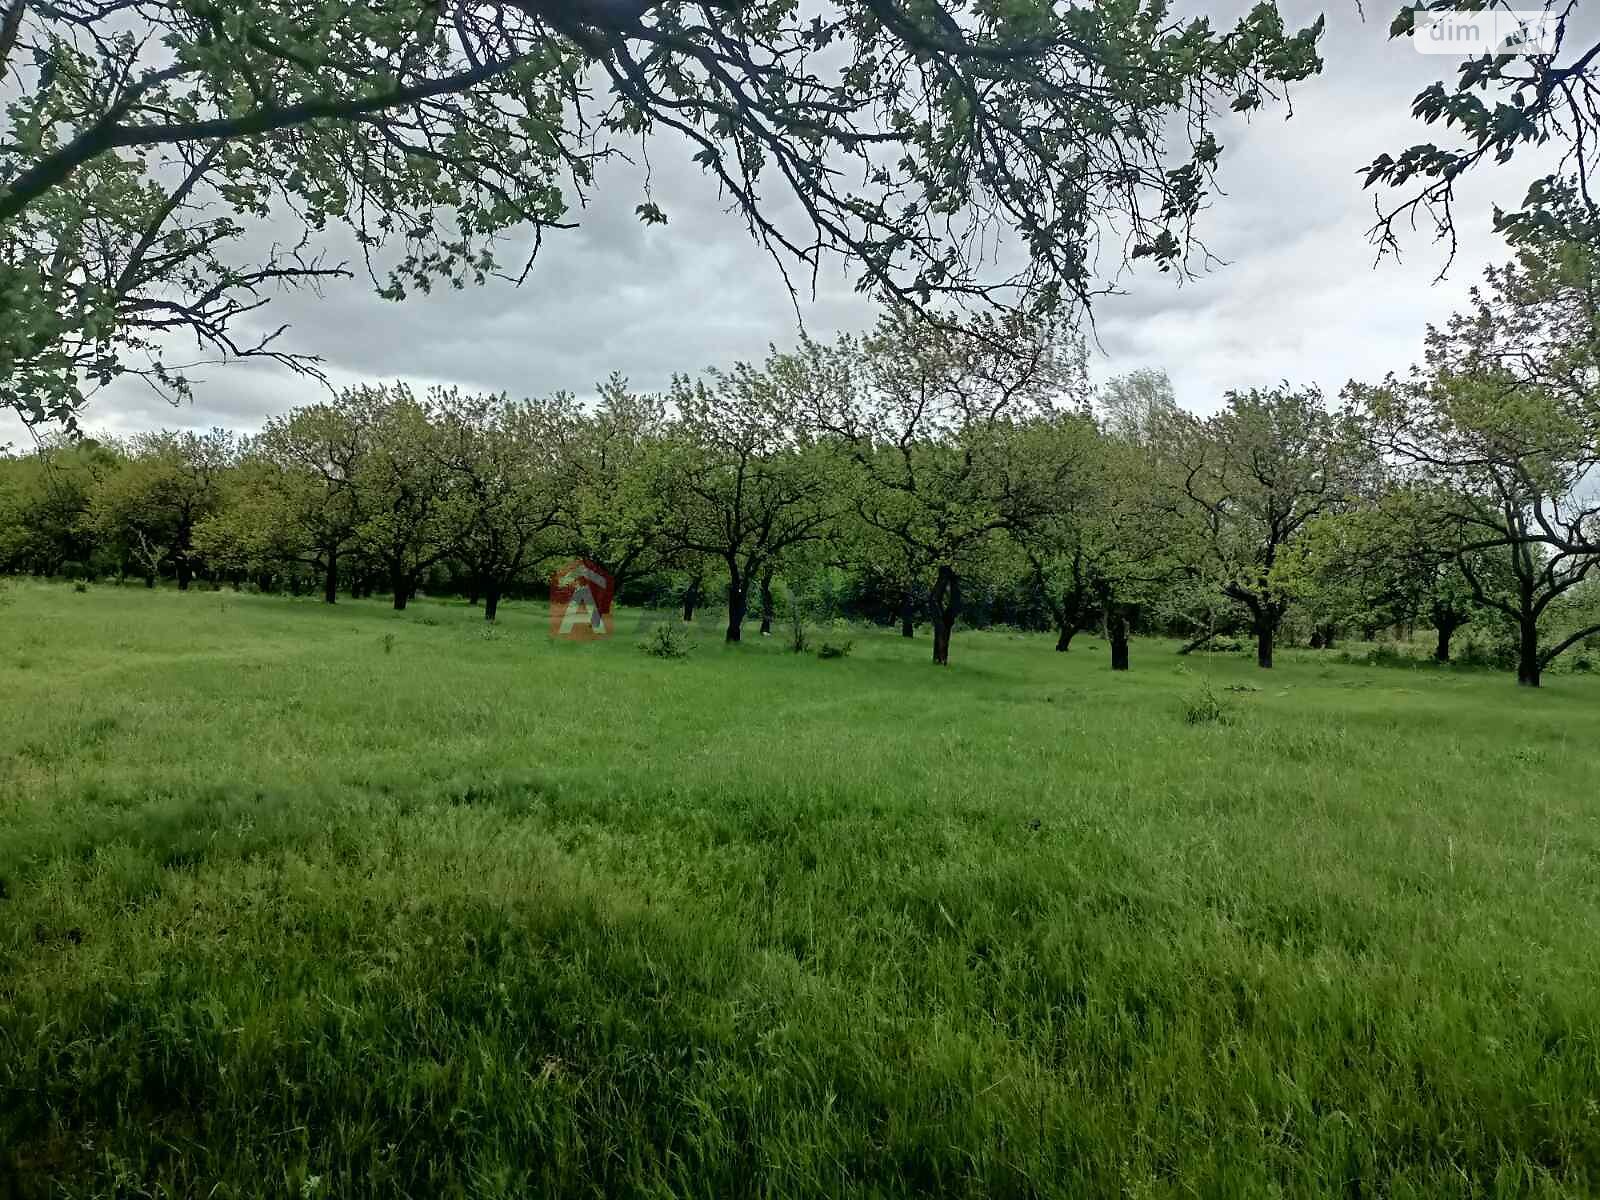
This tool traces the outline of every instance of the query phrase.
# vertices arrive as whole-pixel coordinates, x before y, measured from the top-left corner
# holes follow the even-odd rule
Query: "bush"
[[[1335,655],[1335,661],[1356,665],[1408,669],[1431,668],[1441,665],[1432,656],[1420,657],[1405,650],[1400,645],[1384,643],[1364,652],[1356,651],[1344,651]]]
[[[846,639],[841,642],[824,641],[818,649],[817,654],[819,659],[843,658],[849,655],[853,649],[853,640]]]
[[[790,651],[796,654],[804,654],[809,647],[810,642],[805,613],[797,597],[791,593],[790,600]]]
[[[1499,670],[1515,669],[1517,662],[1517,649],[1508,642],[1488,642],[1471,641],[1453,658],[1456,665],[1469,668],[1491,668]]]
[[[87,579],[79,579],[73,582],[73,590],[77,593],[87,593],[89,585]]]
[[[1413,666],[1416,660],[1393,644],[1385,643],[1374,647],[1368,654],[1369,665],[1390,667]]]
[[[685,658],[694,646],[685,632],[673,621],[663,621],[651,627],[635,644],[641,652],[654,657],[666,659]]]
[[[1591,672],[1594,668],[1593,662],[1587,655],[1579,655],[1572,663],[1572,671],[1580,673],[1586,673]]]
[[[1215,723],[1220,724],[1227,724],[1230,718],[1226,706],[1212,689],[1208,681],[1202,679],[1199,689],[1184,698],[1183,712],[1186,723],[1192,725]]]

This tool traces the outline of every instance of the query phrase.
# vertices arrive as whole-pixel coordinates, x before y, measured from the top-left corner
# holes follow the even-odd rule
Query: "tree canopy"
[[[190,386],[174,338],[192,337],[197,360],[262,355],[314,372],[273,330],[245,338],[240,321],[282,286],[311,285],[349,268],[323,256],[337,226],[351,231],[365,270],[384,297],[526,273],[546,233],[572,224],[606,160],[647,153],[658,141],[694,156],[798,288],[829,254],[845,256],[863,288],[926,306],[939,295],[1045,305],[1095,294],[1099,238],[1120,239],[1117,255],[1181,270],[1222,149],[1213,130],[1218,111],[1256,109],[1319,69],[1320,21],[1291,32],[1272,3],[1259,3],[1229,28],[1176,16],[1164,0],[1099,5],[967,0],[835,0],[820,5],[628,0],[367,3],[345,0],[216,6],[203,0],[7,0],[0,12],[0,64],[10,95],[0,140],[0,400],[32,423],[71,422],[88,390],[133,370],[176,395]],[[669,220],[645,187],[637,212],[648,223]],[[1004,268],[992,254],[997,233],[1011,236]]]

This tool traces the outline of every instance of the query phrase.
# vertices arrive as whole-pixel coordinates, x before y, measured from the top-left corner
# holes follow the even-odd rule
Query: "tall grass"
[[[427,602],[395,615],[376,605],[15,585],[0,628],[0,1195],[968,1195],[1588,1195],[1600,1188],[1597,747],[1600,681],[1563,675],[1533,695],[1494,675],[1389,672],[1292,653],[1269,675],[1240,659],[1188,660],[1213,695],[1228,688],[1228,723],[1186,721],[1187,679],[1167,646],[1136,642],[1133,672],[1113,676],[1098,653],[1053,654],[1050,639],[959,633],[947,672],[925,665],[926,641],[857,632],[850,657],[826,663],[759,639],[724,649],[711,623],[696,654],[670,662],[639,654],[628,614],[608,644],[552,644],[541,611],[511,606],[489,639],[475,609]]]

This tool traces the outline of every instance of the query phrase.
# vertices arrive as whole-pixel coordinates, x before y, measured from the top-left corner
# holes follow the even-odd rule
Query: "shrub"
[[[1418,661],[1393,644],[1386,643],[1375,646],[1366,654],[1366,663],[1373,666],[1386,667],[1409,667],[1416,666]]]
[[[810,641],[804,611],[797,596],[790,594],[790,650],[796,654],[804,654],[809,647]]]
[[[1384,643],[1365,651],[1344,651],[1334,655],[1335,661],[1355,665],[1413,669],[1433,667],[1439,665],[1431,656],[1424,658],[1410,653],[1397,644]]]
[[[1183,712],[1186,723],[1193,725],[1213,723],[1226,724],[1230,720],[1228,711],[1222,700],[1213,691],[1208,681],[1202,679],[1199,689],[1185,697],[1183,704]]]
[[[652,626],[635,644],[641,652],[654,657],[666,659],[676,659],[686,657],[693,646],[687,634],[674,622],[664,621]]]
[[[840,642],[824,641],[818,648],[817,655],[819,659],[843,658],[849,655],[853,648],[853,641],[848,638]]]
[[[1517,666],[1517,649],[1507,641],[1483,642],[1474,640],[1469,642],[1455,657],[1455,664],[1462,667],[1507,670]]]
[[[89,585],[87,579],[79,579],[73,582],[73,590],[77,593],[87,593]]]
[[[1572,669],[1574,672],[1585,673],[1591,672],[1594,668],[1593,662],[1587,655],[1579,655],[1572,663]]]

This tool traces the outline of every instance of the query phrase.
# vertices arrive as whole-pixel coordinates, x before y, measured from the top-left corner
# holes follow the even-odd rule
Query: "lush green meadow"
[[[0,603],[0,1196],[894,1195],[1585,1195],[1600,1188],[1600,680],[1562,674],[1531,694],[1502,674],[1381,669],[1290,653],[1268,674],[1238,656],[1178,659],[1167,644],[1135,642],[1133,672],[1114,676],[1093,637],[1060,656],[1046,637],[960,632],[948,671],[927,664],[928,640],[859,632],[850,658],[794,657],[774,639],[723,648],[711,613],[688,660],[650,659],[634,649],[634,613],[607,644],[552,643],[540,608],[513,604],[492,629],[463,604],[318,603],[232,594],[14,584]],[[1184,719],[1202,680],[1225,702],[1225,723]]]

